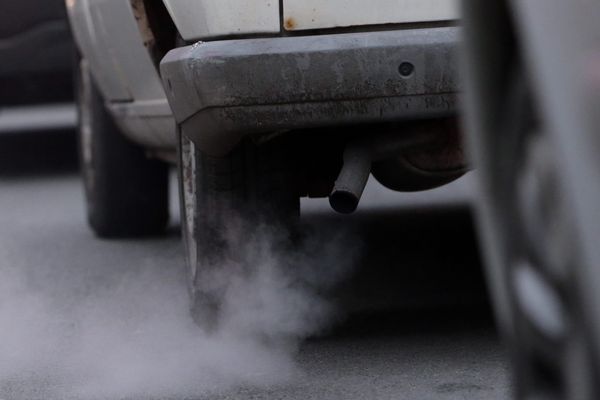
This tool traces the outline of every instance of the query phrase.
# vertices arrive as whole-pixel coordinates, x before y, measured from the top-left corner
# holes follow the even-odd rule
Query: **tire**
[[[88,221],[95,234],[102,238],[134,237],[160,234],[165,230],[168,220],[168,165],[161,161],[149,158],[143,148],[127,139],[118,128],[105,106],[104,101],[96,86],[84,59],[79,62],[77,85],[77,100],[79,120],[78,129],[80,161],[85,191]]]
[[[571,183],[561,167],[567,163],[547,115],[540,112],[541,104],[533,81],[531,68],[521,51],[523,44],[511,18],[509,7],[503,1],[483,2],[472,0],[465,9],[467,72],[471,80],[467,87],[468,145],[480,178],[480,194],[477,202],[480,229],[487,261],[487,274],[498,322],[508,346],[513,370],[514,392],[517,399],[600,399],[598,355],[594,340],[592,307],[585,301],[586,283],[579,271],[595,269],[582,256],[579,240],[585,233],[574,217]]]
[[[295,182],[293,158],[284,138],[277,138],[262,144],[256,144],[250,140],[244,142],[224,157],[211,157],[197,150],[193,142],[184,135],[179,134],[180,154],[179,173],[182,225],[188,271],[188,285],[191,301],[191,312],[196,323],[209,332],[218,328],[224,291],[232,272],[227,269],[239,267],[246,260],[240,249],[250,236],[255,235],[259,227],[267,227],[270,232],[276,232],[277,237],[286,241],[295,230],[295,225],[299,216],[299,196]]]

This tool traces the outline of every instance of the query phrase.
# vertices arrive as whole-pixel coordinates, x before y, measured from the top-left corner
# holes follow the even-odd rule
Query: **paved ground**
[[[506,361],[491,323],[468,204],[471,182],[467,179],[440,191],[410,195],[393,194],[371,184],[360,212],[350,218],[339,218],[318,201],[304,202],[305,222],[315,230],[324,225],[352,233],[361,250],[355,253],[357,268],[335,292],[343,307],[336,315],[337,325],[308,340],[277,343],[259,337],[246,342],[232,331],[216,339],[199,336],[185,314],[185,289],[181,247],[176,220],[165,238],[111,242],[96,240],[85,226],[82,194],[69,152],[74,144],[68,135],[0,139],[0,366],[0,399],[128,398],[219,399],[508,399]],[[321,307],[322,303],[310,303],[311,307]]]

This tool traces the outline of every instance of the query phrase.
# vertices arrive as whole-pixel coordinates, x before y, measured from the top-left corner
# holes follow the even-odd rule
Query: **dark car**
[[[74,54],[74,49],[63,0],[20,0],[18,1],[4,1],[0,3],[0,132],[11,132],[44,130],[74,127],[76,119],[76,114],[73,104],[73,76],[72,69]]]

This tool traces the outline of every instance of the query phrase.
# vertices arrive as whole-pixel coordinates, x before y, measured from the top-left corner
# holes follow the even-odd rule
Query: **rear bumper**
[[[224,155],[246,135],[284,130],[440,117],[455,112],[458,87],[458,59],[457,51],[459,28],[447,27],[364,33],[220,41],[201,43],[173,50],[161,62],[162,78],[173,113],[184,134],[190,137],[202,151],[214,155]],[[405,77],[400,73],[399,66],[404,63],[413,64],[412,72]]]

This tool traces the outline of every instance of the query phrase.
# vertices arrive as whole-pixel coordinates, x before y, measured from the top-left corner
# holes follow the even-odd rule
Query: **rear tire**
[[[244,142],[224,157],[212,157],[200,152],[189,138],[180,133],[180,164],[179,172],[182,225],[188,271],[188,286],[191,299],[191,312],[194,319],[204,330],[211,331],[218,327],[223,297],[231,273],[228,269],[241,267],[253,268],[244,264],[246,258],[240,252],[245,242],[255,235],[259,227],[265,227],[284,241],[288,239],[299,216],[299,195],[295,185],[294,164],[289,156],[290,152],[284,138],[277,138],[262,144],[256,144],[250,140]]]
[[[106,108],[104,101],[94,82],[84,59],[79,62],[77,85],[77,100],[79,120],[78,127],[80,159],[86,199],[88,222],[97,236],[104,238],[131,237],[159,234],[163,232],[168,222],[168,165],[161,161],[149,158],[143,148],[127,139],[117,126]]]

